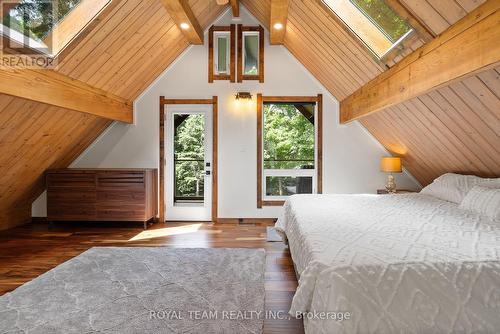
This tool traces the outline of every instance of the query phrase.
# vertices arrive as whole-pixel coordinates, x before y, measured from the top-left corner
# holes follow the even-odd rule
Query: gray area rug
[[[262,333],[264,312],[264,287],[265,251],[261,249],[181,249],[158,247],[95,247],[62,264],[11,292],[0,297],[0,333],[123,333]]]
[[[283,240],[280,234],[276,231],[275,227],[271,226],[268,226],[266,229],[266,241],[271,242],[282,242]]]

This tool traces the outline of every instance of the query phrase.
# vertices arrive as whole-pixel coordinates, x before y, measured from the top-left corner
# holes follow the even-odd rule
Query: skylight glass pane
[[[355,5],[368,17],[377,25],[379,29],[385,33],[394,44],[397,41],[409,31],[411,30],[411,26],[406,21],[401,18],[386,4],[384,0],[349,0]]]
[[[59,22],[74,8],[79,4],[81,0],[60,0],[56,1],[38,0],[21,0],[17,5],[4,15],[2,23],[6,26],[19,32],[25,36],[41,41],[50,33],[55,25]]]
[[[382,57],[394,44],[398,42],[409,33],[412,29],[410,25],[396,14],[383,0],[322,0],[378,57]]]

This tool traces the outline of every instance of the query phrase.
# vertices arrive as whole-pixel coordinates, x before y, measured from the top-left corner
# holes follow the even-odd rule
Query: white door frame
[[[164,178],[165,217],[165,221],[212,221],[212,194],[213,180],[212,175],[213,159],[212,155],[213,149],[213,131],[212,127],[213,123],[213,106],[205,104],[178,104],[169,106],[165,112],[165,131],[164,135],[165,159],[165,171],[167,171]],[[205,164],[204,171],[210,171],[210,175],[205,175],[204,190],[204,203],[200,205],[174,203],[174,139],[174,114],[204,114],[205,122],[204,126],[205,130]],[[206,165],[209,162],[210,166]]]
[[[165,222],[165,173],[166,175],[165,166],[165,133],[164,129],[165,125],[165,110],[176,105],[188,105],[195,104],[208,105],[212,107],[212,133],[213,131],[212,142],[213,149],[212,156],[212,215],[211,213],[212,222],[217,222],[218,216],[218,97],[216,96],[206,99],[170,99],[163,96],[159,96],[159,159],[158,163],[159,169],[159,205],[158,209],[159,221],[163,223]]]

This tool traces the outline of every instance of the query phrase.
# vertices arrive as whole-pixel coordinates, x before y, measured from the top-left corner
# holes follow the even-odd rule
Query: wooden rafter
[[[21,69],[2,66],[0,69],[0,93],[60,107],[86,113],[113,120],[129,123],[133,123],[133,108],[130,102],[120,97],[113,95],[82,82],[68,77],[52,70],[42,69]]]
[[[233,17],[238,17],[240,16],[239,5],[239,0],[230,0],[230,3],[232,10]]]
[[[288,17],[288,12],[289,0],[271,0],[271,4],[270,25],[269,27],[270,31],[270,44],[282,44],[283,42],[286,30],[286,26]]]
[[[187,0],[161,0],[168,13],[183,33],[189,43],[199,45],[203,44],[203,31],[199,23],[191,9],[189,5]]]
[[[407,21],[415,30],[418,34],[424,41],[429,42],[437,36],[426,26],[426,25],[410,12],[405,5],[398,0],[385,0],[388,5],[403,19]]]
[[[435,39],[417,50],[405,58],[389,70],[383,73],[342,101],[340,117],[341,123],[345,123],[398,104],[405,101],[469,76],[492,67],[500,63],[500,27],[498,23],[500,19],[500,0],[489,0],[470,13]]]

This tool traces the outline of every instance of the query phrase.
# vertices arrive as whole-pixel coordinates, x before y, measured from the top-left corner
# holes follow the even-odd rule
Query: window
[[[384,0],[322,0],[368,47],[368,48],[381,59],[390,50],[401,43],[407,37],[413,32],[412,27],[387,5]]]
[[[215,74],[227,74],[229,70],[229,34],[225,33],[216,33],[215,53],[217,56],[217,60],[215,66]]]
[[[308,194],[321,192],[321,121],[322,117],[321,102],[321,96],[304,98],[290,97],[264,97],[258,96],[261,111],[258,110],[258,121],[257,125],[259,138],[258,157],[259,162],[258,175],[259,184],[258,189],[258,206],[280,204],[288,196],[295,194]]]
[[[55,56],[112,0],[21,0],[16,3],[12,2],[6,2],[2,3],[2,22],[1,29],[2,34],[10,39],[13,45],[18,46],[28,47],[49,55]]]
[[[235,40],[234,42],[235,25],[231,25],[229,26],[212,26],[209,30],[209,81],[210,83],[216,80],[230,80],[231,83],[235,81],[234,67],[235,61]]]
[[[259,32],[244,32],[243,35],[243,70],[244,75],[257,75],[259,72]]]
[[[242,82],[244,80],[259,80],[259,82],[264,82],[264,35],[262,26],[252,27],[246,27],[239,24],[238,37],[238,82]]]

